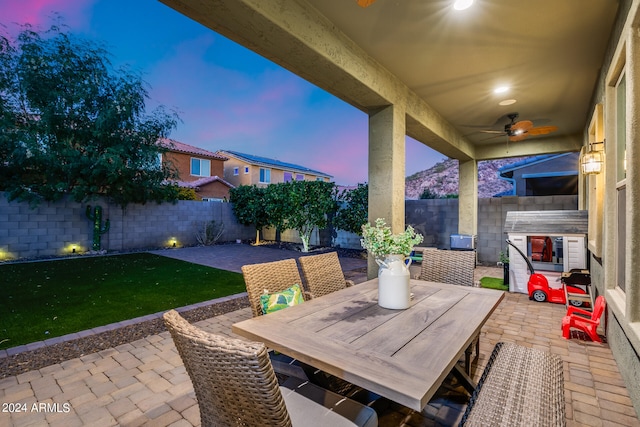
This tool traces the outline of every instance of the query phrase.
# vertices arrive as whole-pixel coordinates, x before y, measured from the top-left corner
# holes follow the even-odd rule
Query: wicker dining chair
[[[264,315],[260,302],[260,297],[266,289],[268,293],[280,292],[295,284],[303,285],[295,259],[288,259],[279,261],[246,265],[241,267],[242,272],[245,282],[251,308],[254,317]],[[272,362],[276,371],[281,374],[310,380],[334,392],[345,395],[354,393],[357,387],[350,383],[339,378],[319,370],[282,354],[270,352]],[[308,292],[303,292],[303,297],[305,301],[314,297]]]
[[[264,344],[227,337],[206,332],[188,322],[174,310],[165,313],[163,318],[194,387],[203,427],[224,425],[229,426],[290,426],[294,425],[309,426],[329,425],[334,426],[361,426],[372,427],[377,425],[377,415],[373,409],[293,377],[279,386]]]
[[[419,277],[420,280],[430,281],[465,286],[474,286],[475,251],[463,251],[430,249],[426,249],[423,253],[421,269]],[[469,347],[465,351],[465,371],[470,375],[471,361],[471,355],[475,346],[475,358],[479,357],[479,334],[473,340]]]
[[[423,253],[423,257],[419,279],[422,280],[466,286],[474,286],[475,251],[463,251],[430,249],[426,249]]]
[[[252,312],[254,317],[264,314],[260,304],[260,295],[264,294],[266,290],[269,294],[283,291],[295,284],[299,284],[302,289],[302,280],[295,259],[287,259],[278,261],[246,265],[241,267]],[[311,297],[307,292],[303,292],[303,297],[306,301]]]
[[[299,262],[309,291],[313,297],[319,297],[354,285],[353,281],[345,279],[336,251],[322,254],[299,257]]]

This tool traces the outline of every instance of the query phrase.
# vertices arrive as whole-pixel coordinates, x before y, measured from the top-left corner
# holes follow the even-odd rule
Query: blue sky
[[[258,55],[189,19],[155,0],[1,0],[0,5],[0,21],[12,34],[17,29],[15,23],[29,23],[44,30],[49,27],[53,13],[59,13],[70,31],[104,43],[116,66],[128,66],[140,72],[149,86],[148,111],[159,104],[176,110],[182,121],[170,136],[174,139],[212,151],[226,149],[273,158],[301,165],[333,175],[336,184],[353,185],[367,180],[367,157],[368,119],[366,114]],[[406,175],[426,169],[445,157],[408,137]]]

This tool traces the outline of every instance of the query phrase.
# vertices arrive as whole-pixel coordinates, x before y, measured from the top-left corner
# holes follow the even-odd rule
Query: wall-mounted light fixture
[[[603,155],[603,150],[598,150],[593,146],[600,144],[604,146],[604,142],[595,142],[589,144],[589,151],[583,154],[581,161],[581,167],[582,173],[586,175],[593,174],[597,174],[601,173],[603,166],[604,162]]]

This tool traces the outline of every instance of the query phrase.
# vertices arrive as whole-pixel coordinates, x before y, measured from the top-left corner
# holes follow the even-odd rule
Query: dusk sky
[[[366,114],[262,57],[191,20],[156,0],[1,0],[0,5],[0,24],[4,25],[3,33],[16,34],[19,24],[28,23],[43,30],[49,28],[53,13],[59,14],[71,32],[104,43],[115,67],[127,65],[140,72],[150,87],[147,112],[159,104],[178,111],[181,121],[171,135],[173,139],[212,151],[227,149],[276,159],[304,166],[330,174],[338,185],[352,185],[367,181],[367,163],[368,119]],[[430,167],[445,157],[407,136],[406,176]]]

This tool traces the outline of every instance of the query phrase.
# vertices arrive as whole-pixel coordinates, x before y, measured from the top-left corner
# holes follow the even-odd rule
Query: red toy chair
[[[603,296],[598,296],[595,301],[593,312],[586,311],[573,306],[570,306],[567,311],[567,315],[563,318],[562,325],[562,332],[564,339],[570,339],[570,328],[582,329],[594,342],[602,342],[596,330],[600,323],[600,319],[606,306],[606,302]]]

